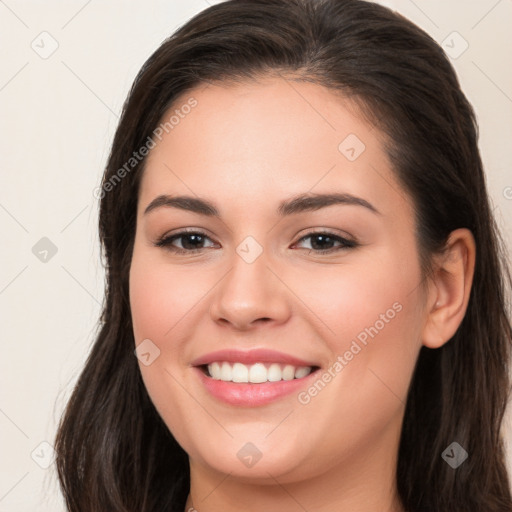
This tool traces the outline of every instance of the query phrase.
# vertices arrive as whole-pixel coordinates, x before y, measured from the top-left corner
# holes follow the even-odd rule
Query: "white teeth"
[[[282,375],[283,380],[287,380],[286,381],[294,379],[295,371],[295,367],[294,367],[290,365],[286,365],[283,370]]]
[[[219,363],[217,362],[213,362],[209,367],[210,374],[214,379],[219,380],[220,380],[221,376],[221,367]]]
[[[280,381],[282,377],[282,373],[280,365],[276,363],[272,363],[268,369],[268,373],[267,377],[268,381],[273,382]]]
[[[232,368],[230,364],[226,362],[224,362],[221,367],[221,371],[219,379],[225,381],[232,381]],[[210,365],[208,367],[210,370]]]
[[[244,364],[240,363],[235,363],[232,368],[232,381],[235,382],[248,382],[249,378],[249,369]]]
[[[267,370],[263,364],[258,363],[251,366],[249,370],[249,374],[248,381],[252,383],[261,383],[267,381]]]
[[[254,383],[275,382],[282,380],[286,381],[303,378],[310,374],[313,369],[310,367],[296,367],[292,365],[284,365],[283,368],[280,364],[272,363],[268,367],[262,363],[256,363],[251,365],[247,365],[240,363],[214,362],[208,365],[208,370],[209,374],[213,379],[227,382],[246,383]]]
[[[297,379],[306,377],[311,372],[311,368],[309,367],[300,367],[295,370],[295,375],[294,375]]]

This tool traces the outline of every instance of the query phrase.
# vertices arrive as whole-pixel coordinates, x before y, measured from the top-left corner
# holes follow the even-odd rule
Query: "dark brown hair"
[[[105,301],[97,338],[62,418],[56,440],[58,474],[68,508],[71,512],[144,512],[183,511],[189,487],[188,458],[160,418],[143,385],[136,357],[129,302],[128,279],[135,233],[138,190],[145,158],[107,191],[105,186],[147,140],[176,98],[202,83],[229,80],[247,80],[274,73],[314,82],[355,99],[382,134],[397,177],[414,202],[419,252],[425,281],[429,278],[431,256],[442,248],[451,230],[462,227],[472,230],[477,246],[476,268],[467,312],[454,337],[440,349],[421,349],[408,394],[398,456],[397,485],[404,508],[410,512],[511,512],[512,502],[500,429],[510,388],[508,373],[512,340],[507,295],[512,283],[503,245],[491,212],[477,139],[478,133],[474,112],[460,88],[454,69],[436,42],[411,22],[383,6],[358,0],[231,0],[209,7],[189,21],[161,45],[142,67],[126,100],[103,179],[99,229],[106,271]],[[470,454],[467,460],[455,470],[441,458],[442,451],[455,440]]]

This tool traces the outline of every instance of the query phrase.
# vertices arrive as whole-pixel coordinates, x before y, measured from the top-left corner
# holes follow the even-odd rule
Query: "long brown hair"
[[[441,512],[456,511],[503,512],[512,510],[512,502],[500,430],[510,388],[509,374],[512,334],[507,298],[512,282],[504,247],[491,212],[478,145],[478,130],[474,112],[461,90],[453,68],[437,43],[417,26],[385,7],[360,0],[231,0],[212,6],[195,16],[157,49],[140,70],[126,101],[103,178],[100,208],[99,231],[106,271],[105,298],[98,335],[60,423],[56,439],[57,467],[63,493],[70,512],[152,512],[183,511],[189,487],[189,460],[156,411],[143,384],[137,362],[129,302],[128,279],[135,232],[138,191],[145,158],[124,173],[118,172],[145,143],[176,98],[202,83],[226,80],[248,80],[266,73],[285,73],[341,92],[355,99],[387,140],[385,146],[399,180],[415,204],[418,247],[426,280],[432,255],[442,248],[451,230],[462,227],[472,230],[477,246],[476,268],[467,312],[454,337],[440,349],[421,349],[409,391],[398,452],[397,486],[404,508],[410,512]],[[440,455],[454,441],[468,452],[469,458],[455,470]]]

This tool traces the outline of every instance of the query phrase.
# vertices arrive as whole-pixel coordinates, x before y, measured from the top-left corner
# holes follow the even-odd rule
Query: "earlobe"
[[[430,279],[428,298],[426,309],[427,318],[422,333],[422,339],[423,345],[429,348],[438,348],[445,344],[456,332],[464,317],[469,300],[473,280],[476,252],[476,248],[474,238],[470,230],[465,228],[460,228],[450,233],[444,251],[440,254],[434,256],[433,269],[433,274]]]

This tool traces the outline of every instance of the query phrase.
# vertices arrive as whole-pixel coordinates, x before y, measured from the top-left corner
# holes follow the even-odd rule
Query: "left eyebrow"
[[[361,206],[380,216],[381,214],[371,203],[364,199],[347,193],[314,194],[310,193],[308,194],[301,194],[295,197],[281,203],[278,209],[278,213],[283,216],[299,213],[305,211],[313,211],[336,204]]]
[[[333,205],[351,205],[360,206],[365,208],[376,214],[382,215],[371,203],[364,199],[347,193],[340,193],[320,194],[306,193],[294,197],[280,203],[277,212],[280,216],[286,216],[300,213],[306,211],[313,211]],[[211,202],[207,200],[190,196],[181,196],[159,195],[149,203],[144,212],[144,216],[153,210],[162,207],[172,207],[207,216],[220,218],[220,214],[218,208]]]

